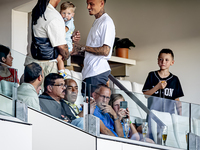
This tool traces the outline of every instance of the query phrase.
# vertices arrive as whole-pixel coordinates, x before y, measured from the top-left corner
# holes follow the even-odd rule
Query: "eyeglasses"
[[[105,99],[106,97],[106,100],[110,100],[110,97],[107,97],[96,92],[94,92],[102,98]]]
[[[55,85],[51,85],[54,86],[59,86],[63,88],[67,88],[67,85],[63,84],[59,84]]]

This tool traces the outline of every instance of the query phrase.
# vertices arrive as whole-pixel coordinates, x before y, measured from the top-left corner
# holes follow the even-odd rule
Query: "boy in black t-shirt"
[[[173,113],[175,113],[174,105],[176,107],[180,116],[182,113],[182,107],[180,102],[170,101],[173,100],[179,101],[180,97],[184,96],[179,79],[178,78],[178,77],[169,72],[169,67],[173,65],[174,63],[174,55],[171,49],[162,49],[159,54],[158,57],[158,65],[161,69],[157,71],[150,72],[147,78],[143,88],[143,92],[145,95],[149,95],[153,96],[148,98],[148,108],[152,110],[153,109],[159,111]],[[156,98],[156,97],[160,97],[161,98]],[[167,99],[162,99],[165,98]]]

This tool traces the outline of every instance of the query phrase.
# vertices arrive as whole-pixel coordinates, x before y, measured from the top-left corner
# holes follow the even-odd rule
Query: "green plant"
[[[132,42],[127,38],[125,38],[121,39],[117,37],[115,38],[114,47],[113,45],[114,49],[121,48],[129,48],[130,50],[130,47],[135,47],[134,43]]]

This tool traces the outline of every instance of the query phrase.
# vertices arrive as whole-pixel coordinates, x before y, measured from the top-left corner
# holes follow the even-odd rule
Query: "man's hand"
[[[68,117],[66,117],[63,115],[61,115],[61,116],[65,122],[69,122],[69,121]]]
[[[102,102],[102,107],[101,108],[102,112],[107,113],[108,113],[114,117],[115,118],[117,118],[117,115],[111,106],[107,104],[103,103]]]
[[[78,55],[83,52],[85,51],[85,46],[82,45],[78,43],[74,43],[73,45],[73,49],[70,54],[73,55]]]
[[[74,33],[73,31],[72,39],[73,43],[78,43],[80,41],[81,37],[80,32],[79,31],[75,31]]]

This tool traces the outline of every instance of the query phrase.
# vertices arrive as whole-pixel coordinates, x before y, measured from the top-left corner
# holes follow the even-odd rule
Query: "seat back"
[[[174,134],[174,130],[172,121],[172,117],[171,117],[170,113],[165,112],[161,112],[154,110],[151,111],[168,127],[168,132],[167,136],[166,145],[169,146],[178,148],[179,146],[177,142]],[[151,120],[151,129],[153,136],[155,142],[157,143],[157,135],[158,133],[157,128],[157,124],[152,118]]]
[[[145,94],[144,96],[142,91],[143,87],[143,84],[135,83],[137,82],[133,82],[131,83],[132,85],[132,91],[139,100],[147,107],[147,100],[145,96]],[[143,119],[145,119],[147,115],[146,112],[137,105],[138,110],[141,115]]]
[[[10,97],[12,97],[13,88],[15,84],[18,84],[13,82],[2,80],[0,81],[1,85],[0,83],[1,88],[0,92],[4,95]]]
[[[128,102],[128,106],[130,113],[130,118],[132,122],[136,122],[134,121],[137,120],[146,119],[146,116],[143,116],[139,109],[139,108],[135,102],[123,91],[119,89],[116,85],[112,86],[114,87],[113,92],[114,93],[123,95],[123,96],[125,100],[126,101]],[[124,80],[118,80],[128,91],[132,92],[132,86],[130,81]]]
[[[194,131],[194,135],[195,134],[199,136],[200,136],[200,120],[195,118],[192,118],[193,127]]]
[[[186,135],[186,131],[189,131],[189,117],[182,116],[174,114],[172,114],[172,119],[174,128],[175,136],[179,146],[179,148],[183,149],[187,149]],[[191,125],[192,129],[191,129],[193,133],[193,128]]]

